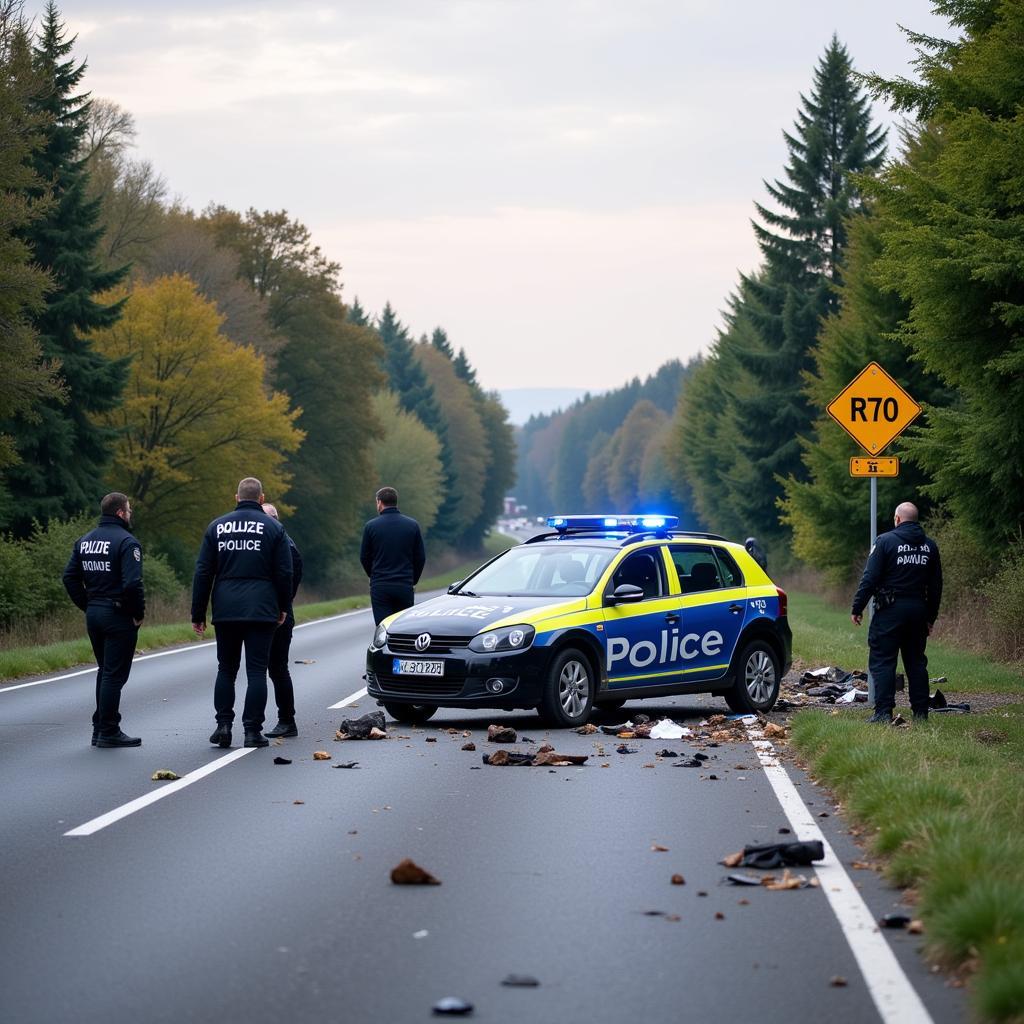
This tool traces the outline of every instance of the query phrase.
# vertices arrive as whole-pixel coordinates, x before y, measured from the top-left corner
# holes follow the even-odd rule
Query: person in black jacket
[[[136,646],[138,629],[145,615],[141,546],[129,530],[132,511],[128,496],[113,491],[100,502],[101,516],[97,527],[76,541],[63,575],[63,583],[72,601],[85,612],[88,635],[97,661],[96,708],[93,717],[92,745],[104,748],[139,746],[142,739],[128,736],[121,731],[119,707],[121,691],[128,679]]]
[[[278,714],[278,722],[274,728],[263,733],[268,737],[294,737],[298,735],[295,717],[294,690],[289,668],[290,647],[295,623],[292,603],[301,583],[303,566],[301,554],[286,530],[285,535],[290,550],[292,566],[292,600],[289,604],[284,622],[275,629],[269,657],[268,672],[273,685]],[[272,503],[264,503],[262,507],[264,512],[276,521],[280,519],[276,508]]]
[[[893,530],[880,536],[870,554],[851,608],[851,620],[859,627],[867,602],[874,596],[875,608],[869,630],[869,668],[875,688],[875,712],[870,722],[890,723],[895,703],[895,673],[897,657],[901,653],[908,683],[909,697],[915,719],[927,721],[929,694],[926,643],[939,611],[942,589],[941,563],[937,543],[925,534],[918,522],[918,510],[911,502],[904,502],[895,509]]]
[[[414,588],[421,576],[425,563],[425,549],[419,525],[415,520],[400,513],[397,507],[398,493],[394,487],[382,487],[376,493],[378,516],[365,524],[361,544],[360,561],[370,581],[371,604],[375,624],[379,624],[385,617],[410,607],[414,602]]]
[[[209,741],[223,748],[231,745],[231,727],[234,719],[235,681],[245,647],[247,687],[242,717],[246,747],[264,747],[270,742],[261,735],[267,699],[268,660],[275,628],[285,621],[292,597],[292,561],[286,535],[281,525],[262,510],[263,490],[259,480],[251,477],[240,480],[236,496],[237,509],[212,521],[206,530],[196,564],[192,598],[192,624],[197,636],[202,636],[206,627],[206,613],[212,590],[213,620],[216,630],[218,668],[214,696],[217,726]]]

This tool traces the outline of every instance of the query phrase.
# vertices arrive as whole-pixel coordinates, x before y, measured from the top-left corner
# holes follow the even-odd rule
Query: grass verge
[[[0,682],[67,669],[87,664],[93,659],[91,645],[86,637],[47,644],[13,648],[0,652]],[[451,582],[466,576],[484,560],[517,543],[515,539],[493,532],[485,539],[483,555],[455,566],[449,571],[421,580],[418,586],[420,592],[445,588]],[[196,639],[189,623],[172,623],[163,625],[144,626],[139,630],[138,651],[142,653],[192,641]],[[295,608],[296,621],[301,623],[369,606],[369,595],[365,594],[306,604],[297,604]],[[212,628],[207,636],[213,638]]]
[[[836,792],[852,820],[870,829],[873,851],[885,858],[887,876],[897,885],[917,888],[929,955],[949,967],[974,971],[972,994],[978,1016],[986,1021],[1024,1021],[1024,780],[1024,705],[1009,705],[992,714],[937,718],[904,731],[865,724],[862,716],[832,715],[807,711],[794,716],[793,739],[797,750],[806,757],[816,777]]]
[[[848,669],[867,667],[867,625],[853,626],[847,611],[830,607],[821,597],[797,591],[789,593],[789,617],[793,635],[793,654],[809,666],[838,665]],[[948,642],[928,640],[929,673],[933,677],[945,675],[949,678],[948,690],[956,692],[1003,693],[1024,692],[1024,672],[1021,667],[992,661],[979,654],[960,650]]]

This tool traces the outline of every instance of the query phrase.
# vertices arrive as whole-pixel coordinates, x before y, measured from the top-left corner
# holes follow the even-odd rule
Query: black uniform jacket
[[[206,621],[206,611],[212,589],[213,623],[228,621],[277,622],[281,613],[290,609],[293,592],[292,556],[286,533],[280,523],[263,512],[259,502],[242,500],[234,511],[214,520],[206,530],[197,560],[193,583],[192,622]]]
[[[397,508],[385,508],[382,513],[365,524],[361,543],[360,561],[372,585],[380,583],[414,586],[419,580],[425,564],[425,549],[419,525],[417,521],[400,513]]]
[[[292,612],[292,604],[301,583],[303,571],[303,562],[299,550],[290,536],[286,532],[285,536],[290,550],[292,567],[292,602],[290,602],[288,610]]]
[[[135,620],[143,619],[145,612],[145,600],[142,576],[142,555],[140,543],[130,532],[123,519],[115,515],[103,515],[97,527],[77,540],[63,575],[63,583],[72,601],[84,611],[89,604],[104,603],[121,608]]]
[[[870,599],[881,591],[890,593],[897,598],[913,598],[925,601],[928,622],[933,624],[938,615],[942,590],[942,572],[938,546],[916,522],[904,522],[893,530],[880,536],[869,556],[860,585],[853,600],[852,614],[861,614]]]

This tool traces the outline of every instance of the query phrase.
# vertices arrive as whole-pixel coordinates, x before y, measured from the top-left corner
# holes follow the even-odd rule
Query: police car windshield
[[[460,589],[460,593],[470,592],[480,596],[570,597],[587,595],[591,592],[616,553],[614,548],[588,547],[574,543],[571,547],[556,543],[542,544],[522,545],[510,549],[465,581],[466,589]]]

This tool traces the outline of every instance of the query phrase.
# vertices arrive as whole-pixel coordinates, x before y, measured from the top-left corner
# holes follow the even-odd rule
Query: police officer
[[[230,747],[235,698],[235,681],[245,648],[247,687],[243,711],[244,747],[265,747],[269,742],[262,734],[267,695],[268,660],[275,628],[285,621],[292,596],[292,560],[286,536],[282,526],[262,510],[263,490],[259,480],[248,476],[238,484],[235,510],[212,521],[205,533],[196,564],[192,598],[192,624],[197,636],[202,636],[206,627],[206,613],[212,590],[212,620],[216,628],[218,668],[214,696],[217,726],[209,741],[216,746]]]
[[[851,608],[851,620],[859,627],[867,602],[874,596],[875,608],[869,631],[869,668],[875,687],[875,712],[870,722],[890,723],[895,704],[895,672],[897,657],[901,653],[908,682],[909,697],[915,720],[928,719],[929,683],[925,650],[928,636],[937,617],[941,599],[942,575],[939,551],[935,541],[926,535],[918,522],[918,509],[909,501],[896,507],[894,518],[895,529],[879,537],[870,554]]]
[[[141,745],[141,738],[128,736],[120,728],[120,695],[129,675],[137,641],[137,633],[145,614],[141,546],[129,530],[132,511],[128,496],[112,491],[100,503],[101,516],[97,527],[76,541],[63,575],[63,583],[72,601],[85,612],[88,635],[98,664],[96,687],[96,709],[93,715],[92,745],[103,748],[133,747]]]
[[[360,561],[370,581],[371,604],[375,624],[379,624],[385,617],[410,607],[414,602],[414,587],[419,580],[425,564],[425,549],[419,525],[416,520],[402,514],[397,507],[398,495],[396,488],[384,486],[375,493],[378,516],[365,524],[361,544]]]
[[[295,718],[294,693],[289,667],[290,646],[295,623],[292,604],[302,579],[303,564],[299,550],[290,536],[284,532],[290,550],[292,567],[292,600],[289,604],[284,622],[275,630],[270,652],[268,670],[273,687],[278,711],[278,721],[274,729],[266,731],[264,735],[268,737],[294,737],[298,736]],[[279,517],[276,507],[270,503],[262,503],[263,511],[277,522]]]

